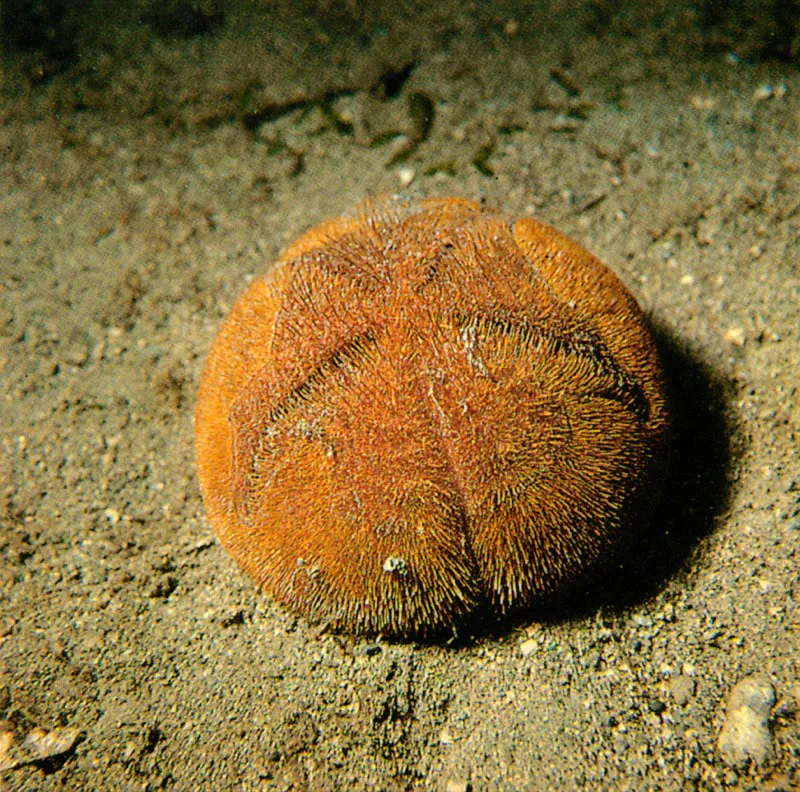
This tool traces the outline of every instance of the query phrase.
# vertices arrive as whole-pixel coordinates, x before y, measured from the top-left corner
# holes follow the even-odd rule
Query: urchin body
[[[302,235],[268,274],[256,280],[234,306],[213,347],[202,378],[196,414],[197,459],[203,497],[215,532],[234,558],[272,596],[311,618],[351,632],[423,635],[447,629],[481,606],[502,614],[554,596],[602,564],[643,513],[643,503],[657,492],[664,464],[668,419],[661,365],[641,311],[618,279],[593,256],[553,228],[529,219],[513,220],[462,199],[437,199],[413,203],[394,201],[369,205],[355,217],[338,219]]]

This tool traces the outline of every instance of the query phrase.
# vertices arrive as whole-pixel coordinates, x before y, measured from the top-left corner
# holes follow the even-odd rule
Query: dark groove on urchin
[[[276,424],[285,421],[293,411],[313,400],[324,388],[324,384],[339,372],[358,372],[369,358],[371,350],[377,343],[375,333],[368,331],[357,335],[320,361],[303,381],[292,389],[266,413],[266,419],[258,425],[257,436],[250,441],[243,437],[246,448],[245,458],[247,462],[246,472],[241,472],[247,482],[247,494],[234,495],[235,508],[247,525],[251,510],[249,502],[255,483],[262,480],[260,464],[275,452],[269,446],[277,433]],[[308,441],[324,441],[325,431],[313,420],[301,428],[299,420],[295,426]],[[240,462],[237,452],[238,443],[236,439],[238,433],[234,431],[233,451],[234,457],[233,468],[238,471]],[[231,408],[231,413],[241,408],[242,400],[237,398]],[[232,428],[241,422],[231,417],[230,422]],[[256,405],[256,414],[262,413],[257,407],[264,405]]]
[[[510,312],[498,318],[484,314],[465,315],[457,313],[452,316],[458,328],[474,327],[477,331],[476,340],[480,345],[482,331],[486,334],[495,334],[507,337],[515,334],[524,344],[529,345],[538,340],[550,341],[556,350],[575,355],[590,362],[600,375],[610,378],[613,384],[612,388],[600,389],[593,395],[616,401],[634,414],[639,421],[646,424],[650,416],[650,405],[640,385],[618,365],[601,340],[592,332],[586,330],[548,329],[541,324],[532,322],[526,317]]]
[[[458,510],[460,517],[460,537],[465,558],[467,562],[465,566],[469,566],[478,578],[483,579],[481,569],[472,546],[472,536],[465,495],[463,487],[457,475],[452,453],[447,439],[448,433],[445,429],[444,412],[433,396],[431,388],[421,388],[418,384],[417,393],[419,401],[427,406],[432,425],[438,429],[438,434],[451,476],[452,485],[458,500]],[[480,588],[471,586],[469,581],[465,581],[464,585],[459,586],[462,592],[469,594],[473,599],[473,608],[486,600],[485,596]],[[462,621],[469,617],[469,612],[465,609],[461,617]],[[418,378],[417,383],[428,378]]]
[[[301,383],[292,388],[287,394],[270,409],[265,424],[273,424],[282,420],[300,404],[308,401],[312,394],[321,390],[324,383],[336,373],[342,371],[356,371],[370,358],[370,351],[377,343],[376,334],[370,330],[355,336],[321,360]]]

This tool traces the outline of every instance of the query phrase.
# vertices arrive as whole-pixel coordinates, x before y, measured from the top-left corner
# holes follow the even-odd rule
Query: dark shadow
[[[797,65],[800,52],[798,37],[800,30],[800,4],[795,0],[768,0],[762,2],[735,0],[703,0],[698,6],[697,26],[701,37],[703,48],[708,54],[729,53],[749,61],[772,60],[793,66]]]
[[[733,451],[734,434],[728,406],[732,396],[731,385],[713,371],[697,354],[665,327],[653,327],[670,386],[674,429],[672,463],[661,500],[648,526],[630,541],[613,563],[599,570],[591,584],[585,584],[566,596],[502,620],[492,614],[478,614],[458,631],[450,646],[465,646],[477,640],[501,638],[517,627],[535,622],[552,623],[587,617],[601,609],[613,612],[640,605],[657,595],[675,575],[688,567],[701,539],[713,531],[716,519],[728,508],[732,492],[731,462],[734,456],[741,456],[742,450]]]
[[[205,3],[198,3],[191,0],[166,0],[152,5],[143,15],[143,19],[161,39],[169,41],[184,40],[212,33],[223,25],[225,17],[220,4],[215,2]]]
[[[6,0],[0,7],[0,41],[5,49],[21,53],[36,53],[40,59],[44,70],[43,78],[69,66],[77,57],[80,22],[80,11],[74,8],[65,0],[56,0],[33,2],[29,0]]]
[[[662,497],[648,529],[636,540],[614,570],[608,570],[607,580],[590,594],[590,602],[607,604],[613,608],[629,607],[655,596],[675,574],[687,566],[701,539],[713,531],[716,519],[729,507],[734,482],[731,475],[735,435],[728,406],[733,396],[733,385],[710,368],[698,355],[666,328],[656,327],[654,331],[669,382],[674,424],[673,459]],[[734,453],[741,455],[741,448]]]

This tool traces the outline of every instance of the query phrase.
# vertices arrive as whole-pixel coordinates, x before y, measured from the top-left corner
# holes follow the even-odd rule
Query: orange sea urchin
[[[310,617],[352,632],[423,635],[449,628],[481,605],[499,614],[528,606],[563,590],[600,564],[642,515],[663,474],[668,420],[662,369],[639,307],[617,278],[594,257],[555,229],[531,219],[510,219],[470,201],[450,198],[412,202],[396,199],[364,206],[357,216],[338,219],[306,232],[265,276],[255,280],[233,308],[213,346],[202,379],[196,413],[197,457],[202,494],[215,532],[237,562],[274,597]]]

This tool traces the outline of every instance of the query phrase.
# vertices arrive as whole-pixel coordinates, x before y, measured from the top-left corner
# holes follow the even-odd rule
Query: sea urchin
[[[236,561],[273,597],[309,617],[345,631],[413,636],[446,630],[480,607],[503,615],[559,594],[600,566],[646,514],[664,473],[668,417],[662,368],[641,311],[619,280],[593,256],[553,228],[531,219],[511,219],[468,200],[448,198],[415,202],[397,199],[367,204],[354,216],[337,219],[305,233],[266,275],[255,280],[235,304],[211,350],[202,379],[196,412],[197,461],[203,497],[214,530]]]

